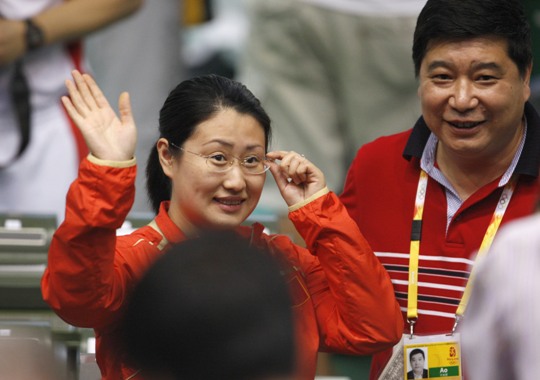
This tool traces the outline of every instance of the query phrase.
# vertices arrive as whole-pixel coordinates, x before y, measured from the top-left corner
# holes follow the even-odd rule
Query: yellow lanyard
[[[411,235],[408,286],[407,320],[410,326],[410,334],[413,335],[413,327],[418,317],[418,274],[419,250],[421,238],[422,220],[423,213],[428,180],[428,174],[423,170],[421,170],[417,189]],[[516,181],[512,179],[505,185],[489,224],[478,252],[477,257],[481,257],[485,255],[490,247],[515,189]],[[456,312],[456,322],[452,330],[452,334],[455,330],[458,322],[463,315],[470,296],[472,279],[474,274],[474,267],[473,267],[461,300]]]

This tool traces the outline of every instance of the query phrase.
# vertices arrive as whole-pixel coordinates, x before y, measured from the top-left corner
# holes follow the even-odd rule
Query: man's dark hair
[[[484,36],[495,36],[505,39],[508,44],[508,55],[517,66],[521,76],[525,76],[527,68],[532,64],[531,31],[523,7],[522,2],[518,0],[428,0],[418,17],[413,42],[413,58],[415,69],[415,76],[419,76],[422,61],[425,56],[430,43],[442,41],[463,40]]]
[[[409,355],[409,361],[412,361],[412,357],[417,354],[421,354],[425,361],[425,354],[423,350],[418,348],[416,348],[411,351]]]

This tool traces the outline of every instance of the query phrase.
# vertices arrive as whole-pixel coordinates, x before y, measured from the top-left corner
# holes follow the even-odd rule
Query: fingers
[[[290,206],[296,204],[301,201],[305,200],[322,189],[327,185],[322,171],[302,155],[292,151],[274,151],[266,154],[270,161],[270,170],[285,201]]]
[[[92,95],[92,100],[99,108],[110,107],[108,102],[106,98],[93,78],[88,74],[83,74],[83,78],[86,84]]]
[[[130,124],[134,124],[134,122],[130,100],[129,94],[126,92],[124,92],[120,95],[118,104],[120,116],[121,121],[123,125]]]
[[[72,73],[74,84],[73,86],[69,86],[68,89],[73,103],[81,115],[84,116],[89,112],[87,111],[97,108],[96,102],[90,89],[85,77],[78,71],[74,70]]]
[[[71,119],[75,122],[75,124],[79,125],[79,121],[81,120],[81,117],[77,110],[72,103],[70,97],[66,96],[62,96],[61,99],[62,102]]]
[[[73,114],[69,113],[71,117],[74,118],[74,116],[83,117],[87,114],[88,108],[84,102],[76,86],[72,81],[68,79],[64,82],[68,91],[69,98],[66,97],[69,102],[71,106],[72,112]]]
[[[286,151],[274,151],[267,154],[268,157],[274,160],[280,160],[280,163],[274,162],[278,166],[281,173],[292,182],[298,185],[304,183],[308,178],[312,164],[304,156],[293,151],[288,152]]]
[[[110,107],[105,97],[91,76],[87,74],[81,74],[78,70],[73,70],[72,73],[73,81],[69,80],[66,80],[66,85],[72,105],[76,109],[80,116],[85,117],[92,111],[101,108]]]

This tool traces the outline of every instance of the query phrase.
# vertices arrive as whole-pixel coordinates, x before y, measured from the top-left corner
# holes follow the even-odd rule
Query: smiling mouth
[[[449,124],[455,128],[460,129],[470,129],[474,128],[479,125],[483,123],[483,121],[479,121],[481,122],[448,122]]]
[[[229,206],[235,206],[239,205],[243,203],[243,200],[231,200],[215,199],[218,203]]]

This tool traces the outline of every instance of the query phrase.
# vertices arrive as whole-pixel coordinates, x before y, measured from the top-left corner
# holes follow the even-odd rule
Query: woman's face
[[[221,110],[211,118],[198,125],[194,133],[183,145],[184,152],[175,151],[175,155],[171,161],[171,167],[163,170],[172,179],[172,192],[169,213],[172,220],[187,234],[193,233],[202,228],[234,228],[243,222],[256,207],[262,191],[266,174],[246,174],[238,160],[233,160],[234,164],[224,172],[215,172],[207,164],[206,159],[198,155],[235,157],[239,159],[254,155],[265,157],[265,136],[263,128],[252,116],[239,113],[233,109],[227,108]]]

